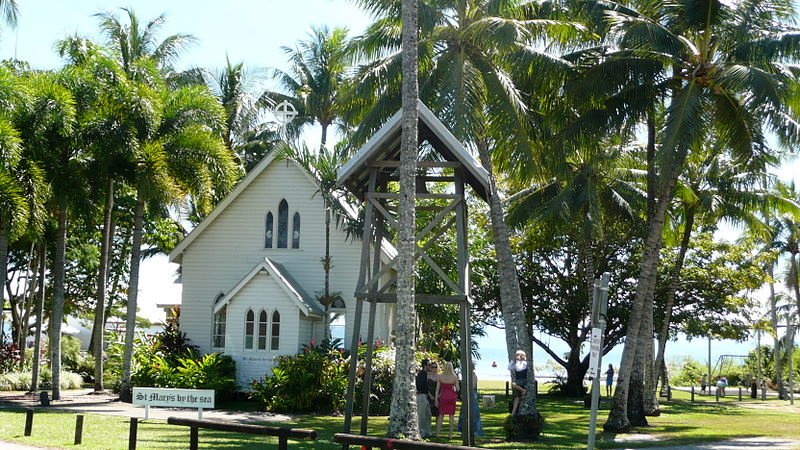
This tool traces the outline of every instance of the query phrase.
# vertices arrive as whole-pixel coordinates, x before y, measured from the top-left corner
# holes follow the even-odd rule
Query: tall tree
[[[489,172],[491,188],[490,206],[491,224],[500,275],[500,288],[509,360],[520,348],[530,354],[532,350],[502,206],[502,200],[493,163],[500,163],[501,170],[515,167],[522,172],[532,169],[519,161],[533,162],[537,157],[524,158],[520,154],[532,156],[535,146],[531,134],[529,99],[515,83],[514,73],[528,73],[529,87],[538,94],[565,73],[570,64],[551,56],[529,44],[549,32],[562,38],[573,35],[576,27],[567,23],[536,18],[540,11],[531,2],[471,0],[467,1],[419,2],[422,37],[418,47],[422,77],[421,97],[449,126],[455,136],[479,154],[481,164]],[[380,126],[399,98],[398,9],[398,3],[378,0],[359,0],[360,4],[376,16],[376,21],[357,42],[362,54],[375,59],[359,70],[362,81],[356,91],[356,97],[369,98],[375,106],[360,115],[361,124],[353,140],[359,142]],[[523,401],[521,413],[536,415],[535,395],[528,395]],[[533,376],[528,376],[529,391],[533,392]]]
[[[658,178],[642,261],[636,300],[631,311],[631,323],[643,323],[647,304],[653,290],[666,214],[687,155],[693,146],[711,138],[735,160],[745,161],[765,149],[764,128],[772,129],[783,143],[797,142],[799,135],[791,117],[796,115],[789,100],[797,83],[788,65],[794,63],[800,55],[797,35],[790,23],[793,12],[791,4],[784,1],[749,1],[730,4],[715,0],[676,4],[665,2],[643,2],[639,9],[613,2],[593,2],[605,14],[618,46],[610,55],[606,68],[613,74],[626,74],[628,79],[638,80],[632,61],[646,61],[660,68],[656,78],[662,88],[655,91],[667,93],[664,124],[659,133],[660,148],[656,160]],[[636,351],[643,349],[646,336],[636,327],[631,327],[623,353],[613,407],[604,428],[608,431],[627,431],[630,427],[627,408],[629,388]]]
[[[346,28],[313,28],[308,39],[299,41],[295,48],[282,47],[283,52],[289,57],[290,68],[288,72],[277,69],[272,69],[272,74],[281,87],[282,92],[266,91],[261,100],[273,106],[282,101],[287,100],[297,109],[298,115],[292,123],[291,129],[295,133],[307,125],[318,124],[321,128],[320,146],[326,146],[328,141],[328,131],[331,126],[347,129],[343,119],[347,101],[349,83],[348,72],[350,58]]]
[[[418,6],[416,0],[402,0],[401,16],[402,20],[402,119],[399,177],[400,187],[398,212],[397,315],[395,371],[390,412],[388,434],[396,438],[403,437],[415,440],[420,439],[415,392],[414,376],[416,369],[414,361],[416,312],[415,305],[416,213],[416,179],[418,148],[418,100],[419,96],[418,75]]]
[[[32,99],[26,106],[19,121],[27,125],[20,130],[24,144],[29,147],[32,159],[38,162],[44,171],[46,180],[51,186],[52,194],[49,200],[49,208],[57,225],[53,266],[53,296],[50,323],[50,346],[52,377],[52,399],[60,399],[61,343],[61,326],[63,319],[65,296],[64,283],[66,256],[67,227],[71,207],[78,199],[85,198],[84,183],[76,180],[82,180],[85,174],[82,162],[84,158],[83,152],[75,143],[75,133],[78,109],[71,89],[74,85],[73,73],[66,69],[58,73],[45,72],[30,74],[28,82],[31,87]]]

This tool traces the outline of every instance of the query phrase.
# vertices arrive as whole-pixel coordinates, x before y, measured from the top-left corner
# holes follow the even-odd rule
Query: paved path
[[[800,441],[794,441],[785,439],[765,437],[751,437],[749,438],[739,438],[721,442],[692,445],[661,447],[656,447],[648,449],[643,449],[639,448],[638,450],[741,450],[745,449],[750,450],[795,450],[800,449]]]

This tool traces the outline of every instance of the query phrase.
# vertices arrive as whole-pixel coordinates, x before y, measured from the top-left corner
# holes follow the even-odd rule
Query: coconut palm
[[[402,0],[401,14],[402,26],[402,107],[399,179],[400,189],[398,212],[397,304],[395,372],[390,410],[388,435],[397,438],[420,439],[415,394],[414,374],[416,369],[414,361],[416,312],[415,305],[416,201],[416,174],[418,151],[418,112],[417,105],[419,96],[417,47],[418,43],[418,6],[416,0]]]
[[[322,129],[320,145],[326,146],[328,139],[328,131],[331,126],[347,129],[343,119],[348,104],[347,95],[350,81],[348,75],[350,57],[348,47],[347,28],[313,28],[308,39],[299,41],[295,48],[282,47],[283,52],[289,57],[290,68],[288,72],[277,69],[272,69],[272,75],[278,82],[282,91],[278,92],[268,91],[263,94],[262,101],[272,107],[282,101],[288,101],[297,109],[298,115],[292,122],[290,131],[297,132],[308,125],[318,124]]]
[[[0,17],[4,22],[12,28],[16,26],[18,17],[18,6],[16,0],[0,0]]]
[[[567,23],[530,17],[539,10],[531,1],[467,1],[420,2],[420,41],[418,47],[421,75],[420,96],[450,128],[456,137],[477,152],[484,168],[489,172],[492,196],[489,201],[491,222],[498,263],[501,301],[509,360],[517,350],[532,351],[516,270],[506,228],[500,193],[493,164],[499,164],[500,169],[528,174],[537,168],[531,129],[532,118],[528,102],[535,96],[524,93],[517,85],[514,73],[521,73],[531,89],[555,86],[571,65],[538,49],[531,44],[547,32],[558,38],[573,36],[577,27]],[[369,99],[375,106],[359,114],[360,125],[352,140],[356,143],[370,135],[397,106],[400,71],[397,12],[399,3],[395,1],[359,0],[361,5],[377,17],[363,37],[355,39],[361,53],[375,59],[360,70],[358,77],[361,81],[354,97]],[[535,395],[529,395],[523,401],[520,412],[536,416]],[[533,393],[533,377],[529,376],[528,390]]]
[[[764,207],[781,214],[799,211],[795,198],[784,196],[762,184],[766,181],[774,184],[773,177],[761,172],[757,166],[752,168],[734,164],[724,156],[715,151],[699,151],[688,156],[685,172],[679,180],[676,194],[673,218],[677,219],[673,224],[675,234],[680,238],[677,244],[677,257],[670,272],[664,303],[664,314],[658,336],[658,350],[651,373],[650,388],[645,394],[655,396],[656,381],[664,366],[664,355],[675,297],[680,281],[680,274],[696,223],[713,224],[721,220],[745,225],[750,235],[763,237],[770,232],[770,226],[759,213]]]
[[[260,75],[245,69],[244,63],[232,63],[226,56],[226,66],[214,73],[206,71],[201,71],[201,76],[205,83],[223,106],[226,113],[225,129],[223,136],[227,147],[234,151],[247,172],[261,160],[268,150],[277,144],[279,137],[275,124],[265,120],[266,104],[259,102],[257,91],[259,87]]]
[[[172,65],[181,53],[196,42],[196,37],[186,34],[174,34],[166,37],[162,40],[158,41],[158,33],[166,20],[164,13],[142,25],[133,8],[120,8],[125,14],[127,20],[123,20],[120,16],[110,11],[94,14],[99,18],[101,30],[106,37],[109,48],[116,52],[123,70],[130,78],[139,80],[153,76],[151,72],[137,65],[137,61],[145,59],[152,60],[163,75],[167,76],[173,73]]]
[[[764,129],[772,129],[783,143],[796,142],[800,137],[790,118],[795,115],[788,103],[796,83],[788,65],[797,60],[800,49],[794,28],[789,24],[793,13],[791,5],[782,1],[748,1],[729,4],[714,0],[676,4],[669,2],[645,2],[631,6],[612,2],[589,2],[604,12],[616,44],[602,67],[619,78],[637,79],[633,71],[642,60],[659,70],[656,84],[662,88],[650,89],[659,96],[663,93],[666,106],[664,124],[659,133],[660,150],[655,161],[659,177],[655,190],[655,203],[650,216],[636,298],[630,317],[631,323],[642,323],[647,300],[653,291],[663,228],[678,178],[684,167],[686,156],[694,146],[704,141],[712,141],[737,161],[745,161],[765,149]],[[623,353],[613,407],[605,426],[608,431],[627,431],[630,427],[627,408],[630,377],[636,350],[644,348],[643,339],[649,338],[633,326],[629,331]],[[650,80],[642,86],[655,86]]]

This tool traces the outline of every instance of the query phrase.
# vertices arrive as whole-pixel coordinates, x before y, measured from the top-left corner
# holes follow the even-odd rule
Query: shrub
[[[279,412],[314,412],[327,413],[340,412],[343,408],[348,376],[347,365],[343,350],[330,342],[324,341],[318,346],[305,346],[303,351],[297,355],[280,356],[276,358],[272,375],[261,380],[254,380],[250,386],[250,397],[260,401],[267,410]]]
[[[670,384],[676,386],[687,386],[698,385],[701,378],[706,371],[699,362],[690,357],[685,357],[680,363],[680,368],[677,373],[673,374],[670,380]]]
[[[0,374],[12,372],[19,367],[19,363],[20,353],[15,343],[7,344],[9,343],[0,343]]]
[[[11,372],[0,375],[0,391],[26,391],[30,389],[32,377],[32,372]],[[82,388],[82,379],[80,375],[71,372],[61,371],[60,387],[65,390]],[[48,370],[41,370],[39,388],[42,389],[48,389],[52,388],[52,383],[51,372]]]

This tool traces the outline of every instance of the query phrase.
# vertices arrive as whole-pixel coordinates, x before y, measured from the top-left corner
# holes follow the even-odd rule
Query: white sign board
[[[600,362],[601,348],[602,336],[600,328],[592,328],[590,343],[590,363],[588,372],[589,376],[593,378],[598,376],[599,366]]]
[[[153,406],[162,407],[187,408],[198,409],[199,417],[202,417],[202,409],[214,409],[215,390],[209,390],[142,387],[133,387],[133,404],[138,405],[145,406],[146,410],[145,417],[147,419],[149,415],[149,407]]]

